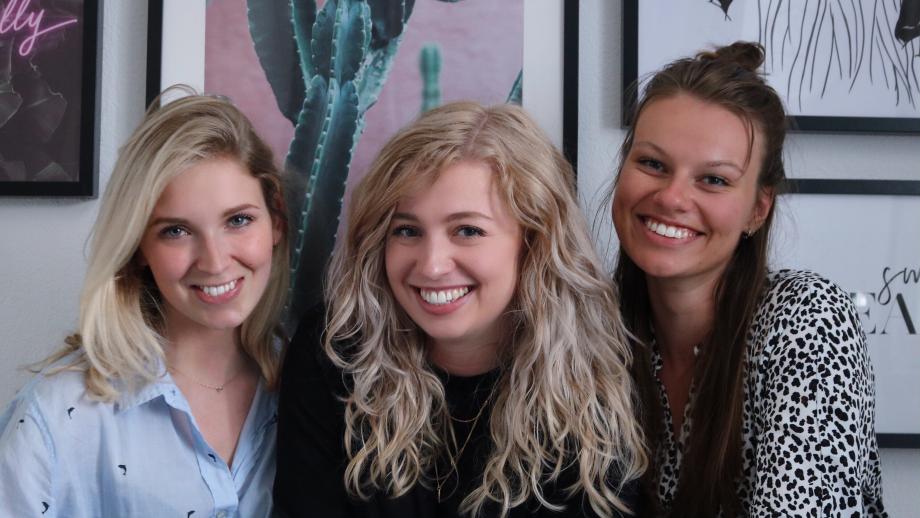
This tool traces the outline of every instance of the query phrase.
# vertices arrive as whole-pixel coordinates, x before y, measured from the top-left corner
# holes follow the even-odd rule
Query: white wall
[[[5,405],[29,375],[16,367],[38,360],[61,345],[64,338],[76,325],[79,292],[85,268],[85,243],[99,204],[98,200],[64,200],[29,198],[0,198],[0,338],[0,405]],[[103,41],[101,90],[99,168],[100,194],[115,162],[117,150],[143,116],[146,55],[146,2],[104,1]]]
[[[563,30],[563,1],[524,0],[524,48],[523,55],[522,104],[533,116],[557,147],[562,146],[562,126],[563,112],[561,100],[563,95],[563,78],[562,74],[563,56],[562,34]]]
[[[623,53],[622,32],[622,2],[610,0],[582,0],[580,15],[579,142],[579,188],[589,220],[593,220],[603,193],[607,190],[617,162],[618,148],[625,134],[619,125],[622,118],[621,106]],[[794,134],[787,141],[787,170],[791,177],[882,179],[920,179],[920,136],[836,135]],[[882,450],[884,500],[892,517],[916,516],[920,501],[920,450]],[[599,241],[613,235],[605,211],[597,218]],[[795,224],[806,224],[788,214],[780,219]],[[609,250],[615,247],[615,241],[606,245]],[[914,228],[913,239],[920,239]],[[789,208],[781,202],[779,209]],[[878,229],[894,231],[899,229]]]
[[[84,244],[98,207],[98,200],[0,199],[0,397],[2,407],[29,375],[15,368],[43,357],[55,348],[76,323],[79,291],[85,267]],[[620,2],[611,0],[582,0],[581,28],[579,142],[579,187],[590,219],[595,212],[596,193],[603,192],[615,163],[617,150],[623,134],[619,126],[622,56]],[[146,2],[105,1],[101,90],[100,193],[113,166],[118,148],[141,118],[144,104]],[[813,177],[915,178],[920,158],[920,146],[916,137],[795,135],[790,141],[790,174]],[[538,80],[525,79],[525,104],[559,141],[560,103],[542,89],[548,87],[559,93],[561,79],[551,71],[559,69],[558,57],[561,53],[561,7],[547,0],[528,0],[525,4],[525,78],[546,77]],[[886,502],[893,516],[912,516],[920,503],[920,451],[883,450],[883,462]],[[547,45],[551,41],[560,47],[535,50],[533,45]],[[610,236],[609,228],[599,233]]]

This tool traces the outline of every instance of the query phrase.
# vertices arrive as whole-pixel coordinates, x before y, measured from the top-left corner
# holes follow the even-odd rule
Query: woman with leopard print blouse
[[[621,244],[616,272],[625,320],[635,337],[636,360],[634,370],[643,402],[642,418],[653,460],[644,489],[656,516],[883,516],[878,449],[874,429],[874,386],[864,335],[848,297],[836,286],[812,273],[789,271],[768,273],[766,263],[774,201],[785,180],[782,152],[786,115],[777,93],[756,73],[764,58],[761,45],[741,42],[671,63],[649,80],[623,146],[613,201],[613,219]]]

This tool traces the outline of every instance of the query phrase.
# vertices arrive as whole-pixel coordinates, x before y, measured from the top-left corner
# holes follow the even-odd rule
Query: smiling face
[[[680,94],[653,101],[645,107],[636,123],[633,142],[620,171],[613,202],[613,219],[621,245],[630,258],[653,280],[677,280],[714,285],[730,261],[743,232],[755,232],[764,221],[772,204],[772,193],[758,186],[758,175],[763,156],[763,135],[755,125],[753,147],[750,141],[749,126],[738,116],[724,108],[686,95]]]
[[[518,258],[521,250],[522,232],[506,205],[499,197],[493,181],[494,174],[488,165],[479,161],[460,161],[443,170],[431,185],[424,187],[400,200],[390,226],[385,251],[385,262],[388,281],[396,300],[418,326],[431,338],[434,347],[453,348],[495,346],[500,339],[505,313],[514,295],[518,276]]]
[[[225,158],[214,158],[199,162],[172,179],[159,198],[144,234],[139,249],[141,262],[149,267],[164,302],[167,336],[175,341],[182,332],[210,330],[231,331],[240,326],[260,300],[270,277],[273,248],[281,238],[280,227],[273,222],[265,202],[260,182],[236,161]]]

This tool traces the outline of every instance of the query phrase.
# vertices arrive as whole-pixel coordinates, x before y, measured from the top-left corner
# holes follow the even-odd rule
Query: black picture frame
[[[101,73],[101,56],[102,0],[82,0],[82,12],[65,12],[62,4],[56,4],[54,12],[48,11],[43,18],[46,27],[57,23],[69,25],[43,35],[51,44],[33,50],[26,65],[33,68],[53,96],[58,96],[65,101],[57,126],[47,130],[47,139],[40,140],[41,144],[35,145],[35,140],[23,136],[28,134],[24,128],[31,124],[41,124],[23,115],[24,119],[19,126],[13,124],[15,115],[5,122],[10,124],[5,129],[10,132],[3,140],[14,143],[14,138],[19,138],[35,149],[34,154],[18,161],[22,166],[18,171],[23,175],[29,174],[31,168],[50,163],[60,165],[60,173],[51,177],[56,178],[64,174],[74,176],[75,180],[10,180],[18,175],[0,173],[0,196],[33,197],[74,197],[93,198],[97,196],[98,176],[98,152],[99,88]],[[8,71],[14,69],[17,50],[23,42],[14,31],[9,50],[11,54]],[[27,6],[30,11],[44,9],[41,2],[34,0]],[[80,46],[75,50],[68,38],[79,38]],[[43,161],[34,166],[32,160],[33,156],[41,156]],[[80,93],[73,93],[76,102],[66,98],[77,87]],[[13,153],[9,156],[11,163],[18,158]],[[16,84],[14,79],[7,86]],[[68,7],[78,3],[70,2]]]
[[[835,133],[909,134],[920,133],[920,118],[844,117],[790,116],[790,126],[793,131]],[[920,180],[882,180],[792,178],[788,180],[788,194],[904,195],[920,195]],[[624,0],[623,7],[623,118],[622,125],[627,126],[631,111],[627,108],[635,105],[637,92],[638,73],[639,19],[639,0]],[[577,26],[570,29],[577,33]],[[697,50],[688,48],[688,53]],[[570,30],[567,24],[566,31]]]
[[[792,268],[821,272],[850,295],[867,340],[875,374],[876,426],[879,445],[884,448],[920,448],[920,429],[914,397],[920,380],[918,373],[918,317],[920,313],[920,284],[914,280],[919,272],[915,265],[920,241],[897,233],[877,232],[878,228],[896,228],[902,221],[914,221],[920,209],[920,193],[901,190],[897,195],[869,193],[857,197],[845,196],[801,195],[788,199],[784,212],[792,216],[777,224],[779,247],[774,249],[773,265],[777,268]]]
[[[842,116],[819,116],[799,115],[790,117],[796,131],[810,132],[857,133],[920,134],[920,117],[864,117]],[[639,0],[624,0],[623,20],[624,28],[624,106],[631,106],[636,100],[636,89],[627,86],[635,84],[639,77],[638,51],[639,47]],[[688,54],[700,49],[687,49]],[[627,123],[624,113],[624,125]]]
[[[148,0],[147,49],[145,92],[145,107],[149,106],[161,92],[162,60],[163,10],[163,0]]]
[[[578,128],[579,106],[578,100],[579,76],[579,1],[566,1],[563,9],[563,103],[562,148],[563,154],[569,160],[577,176],[578,150]]]

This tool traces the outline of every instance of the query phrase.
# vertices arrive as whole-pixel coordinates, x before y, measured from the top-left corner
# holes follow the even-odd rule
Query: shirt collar
[[[115,404],[115,413],[117,414],[131,409],[144,404],[162,396],[168,402],[174,398],[179,392],[171,376],[166,369],[162,361],[159,361],[156,368],[156,372],[160,373],[154,381],[143,385],[132,390],[125,382],[120,380],[116,384],[116,388],[120,391],[120,396]]]
[[[115,404],[115,413],[119,414],[147,403],[162,396],[166,403],[175,408],[191,413],[189,405],[163,363],[159,362],[156,371],[161,373],[156,380],[132,391],[122,382],[115,383],[121,395]],[[277,398],[269,392],[264,379],[260,377],[253,400],[253,410],[258,413],[253,417],[260,427],[272,424],[277,420]]]

